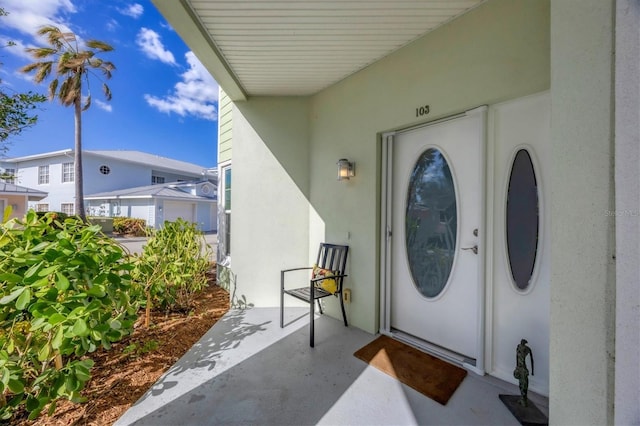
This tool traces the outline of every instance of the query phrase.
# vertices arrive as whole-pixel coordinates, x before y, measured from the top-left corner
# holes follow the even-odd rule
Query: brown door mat
[[[441,404],[445,406],[468,372],[465,369],[458,367],[387,336],[382,335],[354,353],[356,357],[375,367]]]

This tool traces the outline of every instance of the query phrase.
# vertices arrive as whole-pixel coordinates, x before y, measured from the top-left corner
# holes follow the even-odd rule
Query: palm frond
[[[69,95],[71,82],[70,84],[70,78],[66,78],[68,79],[63,80],[62,84],[58,93],[58,97],[63,105],[68,106],[73,103],[73,97]],[[71,102],[67,102],[66,99],[71,99]]]
[[[24,73],[28,73],[36,69],[40,66],[40,63],[36,62],[38,63],[33,63],[26,65],[19,69],[20,72]]]
[[[45,47],[41,47],[43,48],[29,48],[25,49],[27,52],[31,54],[31,56],[37,59],[42,59],[56,54],[58,51],[57,49]]]
[[[53,79],[55,80],[52,80],[49,86],[49,99],[52,100],[55,98],[59,82],[59,80],[57,79]]]
[[[100,68],[104,74],[105,78],[110,79],[112,76],[112,71],[116,69],[113,63],[104,61]]]
[[[61,34],[63,40],[67,41],[68,42],[76,42],[77,40],[76,36],[74,33],[70,32],[66,32]]]
[[[88,60],[88,64],[93,68],[99,68],[102,66],[103,62],[103,60],[99,58],[92,58]]]
[[[109,52],[114,50],[114,48],[110,45],[104,42],[97,40],[88,40],[86,43],[87,46],[93,49],[96,49],[102,52]]]
[[[40,83],[46,79],[46,78],[50,73],[52,69],[53,62],[42,62],[38,68],[37,72],[34,77],[34,81],[37,83]]]
[[[55,26],[42,26],[36,33],[41,36],[46,36],[49,44],[57,49],[63,48],[63,44],[61,40],[62,34],[59,28]]]
[[[103,83],[102,89],[103,87],[103,92],[107,101],[110,101],[112,98],[112,93],[110,89],[107,85]]]
[[[80,97],[80,92],[77,88],[75,80],[76,80],[75,74],[74,76],[68,78],[64,81],[58,96],[61,102],[64,106],[68,106],[73,105],[76,99]]]
[[[82,111],[86,111],[91,105],[91,95],[88,95],[82,108]]]

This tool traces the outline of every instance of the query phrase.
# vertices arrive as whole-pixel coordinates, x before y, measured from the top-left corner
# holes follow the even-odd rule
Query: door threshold
[[[470,358],[458,353],[449,350],[416,337],[404,332],[392,328],[391,331],[381,331],[381,333],[414,347],[422,351],[459,366],[482,376],[486,373],[476,367],[476,359]]]

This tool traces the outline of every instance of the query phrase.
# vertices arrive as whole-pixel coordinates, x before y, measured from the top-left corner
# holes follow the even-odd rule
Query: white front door
[[[482,352],[484,246],[483,242],[484,182],[485,108],[480,108],[456,118],[396,134],[392,139],[390,151],[392,170],[388,177],[390,223],[388,253],[390,260],[388,303],[390,332],[418,342],[438,352],[444,352],[470,365],[475,365]]]

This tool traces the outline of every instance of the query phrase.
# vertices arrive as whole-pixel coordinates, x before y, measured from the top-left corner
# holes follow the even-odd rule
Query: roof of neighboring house
[[[175,171],[179,171],[183,174],[193,174],[197,176],[203,176],[207,169],[195,164],[138,151],[130,150],[85,150],[83,153],[112,159],[148,165],[158,168]]]
[[[177,172],[181,174],[190,174],[196,176],[205,176],[205,172],[210,179],[213,175],[215,181],[215,174],[211,170],[195,164],[134,150],[83,150],[83,155],[90,155],[149,166],[155,169],[159,169]],[[70,156],[74,154],[72,149],[62,150],[26,156],[2,159],[6,163],[16,163],[63,155]]]
[[[26,187],[4,182],[0,182],[0,194],[7,195],[28,195],[30,199],[36,200],[44,198],[49,194],[47,192],[41,191]]]
[[[189,201],[208,201],[206,202],[216,201],[216,197],[206,197],[192,194],[179,189],[180,187],[192,185],[197,182],[171,182],[173,183],[158,184],[124,189],[86,195],[84,200],[120,199],[151,199],[155,198],[166,199],[173,199]]]

